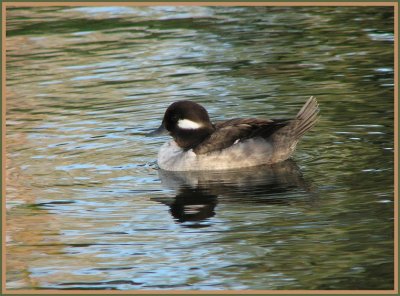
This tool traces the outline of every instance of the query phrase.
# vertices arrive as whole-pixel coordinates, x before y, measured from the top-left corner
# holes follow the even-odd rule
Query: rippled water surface
[[[393,284],[394,160],[393,7],[134,7],[28,7],[7,9],[7,288],[12,289],[185,289],[208,290],[243,289],[393,289]],[[304,137],[292,160],[270,167],[251,168],[224,172],[170,173],[157,169],[157,150],[168,138],[150,138],[143,135],[159,125],[166,107],[175,100],[188,99],[204,104],[214,120],[242,117],[284,118],[293,116],[311,94],[320,101],[321,117],[315,128]]]

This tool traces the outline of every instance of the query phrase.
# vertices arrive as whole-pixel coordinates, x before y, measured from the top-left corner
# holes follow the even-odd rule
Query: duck
[[[150,136],[170,135],[172,139],[162,145],[158,153],[157,163],[160,168],[167,171],[202,171],[235,169],[263,165],[269,165],[287,160],[294,152],[299,141],[316,123],[319,117],[319,106],[315,97],[311,96],[305,103],[294,118],[286,119],[235,118],[212,123],[206,109],[196,102],[188,100],[182,100],[174,102],[166,109],[160,127],[148,134]]]

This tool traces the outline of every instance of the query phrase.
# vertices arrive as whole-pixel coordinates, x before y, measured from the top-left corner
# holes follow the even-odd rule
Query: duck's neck
[[[185,130],[181,129],[176,132],[172,135],[174,139],[178,146],[185,150],[189,150],[195,147],[209,137],[214,130],[214,128],[212,127],[203,127],[201,128],[194,130],[196,131],[190,130]]]

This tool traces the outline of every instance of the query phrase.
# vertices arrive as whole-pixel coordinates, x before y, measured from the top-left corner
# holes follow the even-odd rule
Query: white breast
[[[229,169],[253,166],[271,163],[273,153],[273,149],[272,145],[263,139],[259,138],[251,139],[244,142],[240,142],[228,148],[221,151],[200,155],[196,155],[192,150],[186,151],[182,149],[173,141],[165,143],[161,148],[158,155],[158,164],[161,169],[172,171],[183,171],[206,170],[218,170]]]

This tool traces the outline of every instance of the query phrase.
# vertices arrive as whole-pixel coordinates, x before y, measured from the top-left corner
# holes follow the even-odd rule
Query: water
[[[252,289],[393,289],[394,160],[393,7],[181,7],[122,7],[40,7],[8,8],[7,16],[7,289],[112,289],[127,290],[190,289],[199,290]],[[206,106],[214,120],[242,117],[286,118],[293,116],[311,94],[320,101],[321,117],[314,129],[305,136],[292,160],[270,167],[251,168],[226,172],[168,173],[158,169],[155,162],[158,149],[168,138],[148,138],[143,135],[159,125],[165,108],[172,102],[181,99],[192,99]]]

